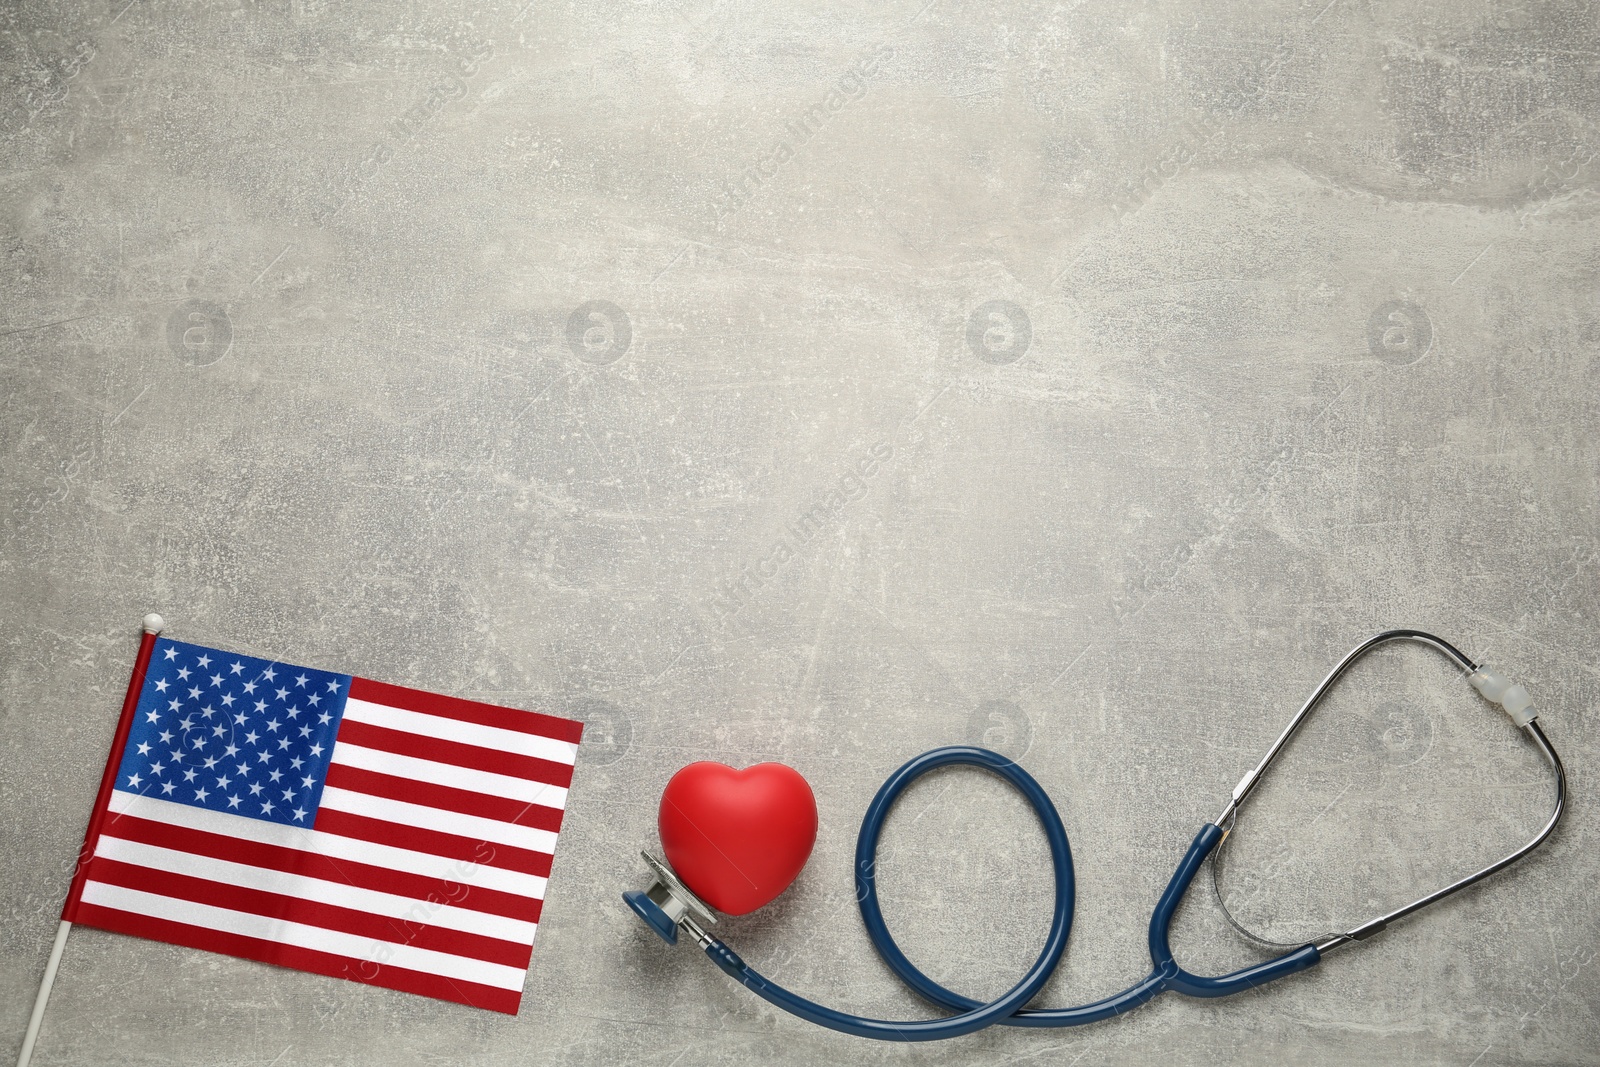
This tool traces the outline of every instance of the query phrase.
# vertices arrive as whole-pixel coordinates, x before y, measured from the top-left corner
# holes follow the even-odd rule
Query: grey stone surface
[[[1223,1063],[1571,1064],[1600,1062],[1600,876],[1590,770],[1600,750],[1596,656],[1599,23],[1590,3],[1108,2],[852,4],[22,0],[0,8],[0,611],[0,1032],[17,1047],[107,746],[143,612],[163,611],[173,636],[591,721],[519,1018],[85,929],[74,932],[35,1062],[40,1064]],[[1307,973],[1231,1001],[1164,999],[1123,1020],[1074,1031],[999,1030],[915,1051],[852,1040],[779,1016],[684,947],[669,952],[623,909],[666,777],[688,760],[789,761],[814,782],[824,822],[814,859],[788,895],[723,932],[753,964],[802,992],[869,1015],[927,1014],[874,957],[855,913],[849,866],[858,816],[884,775],[923,748],[971,740],[1017,754],[1053,794],[1074,838],[1078,927],[1045,1003],[1084,1003],[1143,975],[1145,918],[1178,856],[1335,658],[1368,633],[1397,624],[1435,629],[1528,683],[1572,772],[1570,819],[1528,863]],[[1223,879],[1241,921],[1281,941],[1364,918],[1491,858],[1539,824],[1549,782],[1508,723],[1422,650],[1365,662],[1252,803]],[[888,917],[916,961],[974,996],[1003,991],[1036,953],[1048,916],[1044,843],[1019,800],[982,775],[950,773],[919,785],[892,819],[882,871]],[[1218,971],[1260,957],[1197,890],[1176,937],[1186,963]]]

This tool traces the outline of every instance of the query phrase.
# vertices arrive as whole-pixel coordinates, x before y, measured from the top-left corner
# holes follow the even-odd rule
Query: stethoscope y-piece
[[[856,893],[867,932],[880,956],[903,981],[925,999],[954,1013],[941,1019],[907,1021],[874,1020],[837,1011],[796,995],[758,973],[705,928],[716,922],[713,912],[664,864],[645,854],[654,876],[650,889],[624,893],[625,902],[664,940],[675,944],[680,930],[688,934],[722,970],[769,1003],[822,1026],[863,1037],[900,1041],[924,1041],[955,1037],[994,1025],[1057,1027],[1080,1025],[1120,1015],[1169,990],[1193,997],[1225,997],[1315,966],[1327,951],[1372,937],[1390,924],[1459,891],[1520,860],[1546,840],[1558,824],[1565,806],[1566,782],[1561,760],[1536,721],[1531,698],[1522,686],[1476,662],[1439,637],[1416,630],[1390,630],[1374,636],[1348,653],[1319,685],[1259,763],[1240,782],[1217,818],[1200,829],[1154,908],[1147,933],[1153,968],[1147,977],[1112,997],[1073,1008],[1035,1009],[1026,1007],[1052,975],[1065,950],[1074,906],[1074,873],[1066,831],[1052,801],[1032,776],[1008,758],[985,749],[961,746],[935,749],[912,759],[893,773],[870,802],[858,838],[855,861]],[[1294,734],[1352,664],[1378,646],[1397,641],[1419,642],[1444,654],[1465,671],[1468,682],[1489,701],[1500,705],[1545,758],[1555,777],[1555,806],[1547,822],[1530,841],[1504,858],[1411,903],[1354,928],[1294,948],[1270,961],[1216,977],[1194,975],[1176,962],[1168,936],[1173,916],[1199,869],[1227,838],[1243,805]],[[1022,979],[1001,997],[986,1003],[957,994],[929,978],[904,955],[883,921],[875,881],[877,847],[887,815],[902,792],[924,774],[947,765],[970,765],[995,773],[1018,790],[1038,815],[1049,846],[1055,882],[1051,925],[1041,953]]]

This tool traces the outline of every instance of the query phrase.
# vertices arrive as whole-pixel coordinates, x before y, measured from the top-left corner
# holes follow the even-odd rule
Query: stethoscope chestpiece
[[[698,942],[709,938],[695,919],[707,925],[715,924],[717,920],[711,909],[689,890],[665,864],[646,852],[640,852],[653,874],[653,882],[646,891],[630,890],[622,894],[624,900],[637,915],[668,944],[676,944],[679,925],[686,927]]]

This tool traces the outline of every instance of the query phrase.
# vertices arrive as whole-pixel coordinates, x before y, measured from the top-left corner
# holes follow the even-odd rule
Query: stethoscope
[[[1562,816],[1567,788],[1561,760],[1539,726],[1526,688],[1472,660],[1447,641],[1422,631],[1402,629],[1379,633],[1348,653],[1319,685],[1259,763],[1236,786],[1219,816],[1200,830],[1172,876],[1151,917],[1147,942],[1154,966],[1149,976],[1109,998],[1072,1008],[1038,1009],[1026,1007],[1052,975],[1066,948],[1074,906],[1074,874],[1067,834],[1052,801],[1031,775],[1006,757],[982,748],[960,746],[934,749],[907,762],[887,779],[869,805],[858,838],[855,860],[857,897],[869,937],[880,956],[903,981],[925,999],[956,1014],[931,1020],[885,1021],[842,1013],[798,996],[755,971],[720,940],[705,932],[716,916],[664,864],[645,853],[655,878],[649,890],[623,893],[627,904],[664,940],[675,945],[679,930],[686,932],[724,972],[773,1005],[816,1024],[856,1036],[895,1041],[925,1041],[957,1037],[996,1024],[1035,1027],[1074,1027],[1124,1014],[1170,989],[1186,996],[1212,998],[1233,995],[1314,966],[1330,950],[1370,938],[1394,922],[1435,903],[1517,862],[1547,840]],[[1238,811],[1286,744],[1345,671],[1373,648],[1394,641],[1416,641],[1442,652],[1467,672],[1467,681],[1488,700],[1501,706],[1544,756],[1557,780],[1554,812],[1532,840],[1507,856],[1439,890],[1344,933],[1332,934],[1269,961],[1214,978],[1193,974],[1177,964],[1168,939],[1173,916],[1200,867],[1232,831]],[[975,766],[992,772],[1013,785],[1030,803],[1043,826],[1052,857],[1055,882],[1053,918],[1043,950],[1025,976],[1007,994],[985,1004],[943,987],[918,969],[902,952],[884,922],[875,884],[876,852],[886,817],[901,793],[925,773],[950,765]]]

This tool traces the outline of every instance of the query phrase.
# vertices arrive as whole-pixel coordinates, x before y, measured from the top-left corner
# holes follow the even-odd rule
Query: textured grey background
[[[590,720],[522,1015],[514,1018],[85,929],[74,933],[37,1054],[38,1064],[1200,1063],[1600,1063],[1600,871],[1589,767],[1600,750],[1596,656],[1600,17],[1589,3],[1071,1],[1040,3],[426,3],[7,0],[0,12],[0,504],[4,509],[0,711],[0,1046],[19,1043],[146,610],[165,612],[172,636]],[[752,963],[800,991],[867,1014],[925,1014],[873,956],[854,911],[849,859],[858,817],[884,774],[922,748],[970,739],[1022,755],[1067,818],[1081,878],[1077,930],[1045,1003],[1083,1003],[1145,974],[1145,917],[1179,854],[1334,659],[1367,633],[1396,624],[1434,628],[1528,683],[1572,772],[1572,813],[1554,841],[1521,867],[1303,975],[1225,1002],[1164,998],[1133,1017],[1076,1031],[996,1030],[936,1047],[882,1048],[773,1013],[686,948],[668,951],[623,910],[665,778],[692,758],[790,761],[815,783],[824,824],[812,864],[778,904],[722,929]],[[1245,813],[1223,881],[1242,921],[1283,940],[1364,918],[1487,860],[1539,825],[1549,779],[1506,721],[1420,649],[1367,660]],[[1019,800],[978,774],[926,780],[893,817],[882,866],[889,921],[930,973],[976,995],[1004,990],[1036,952],[1048,915],[1043,842]],[[1217,971],[1257,958],[1198,888],[1180,919],[1180,958]],[[889,454],[866,479],[848,473],[874,447]]]

